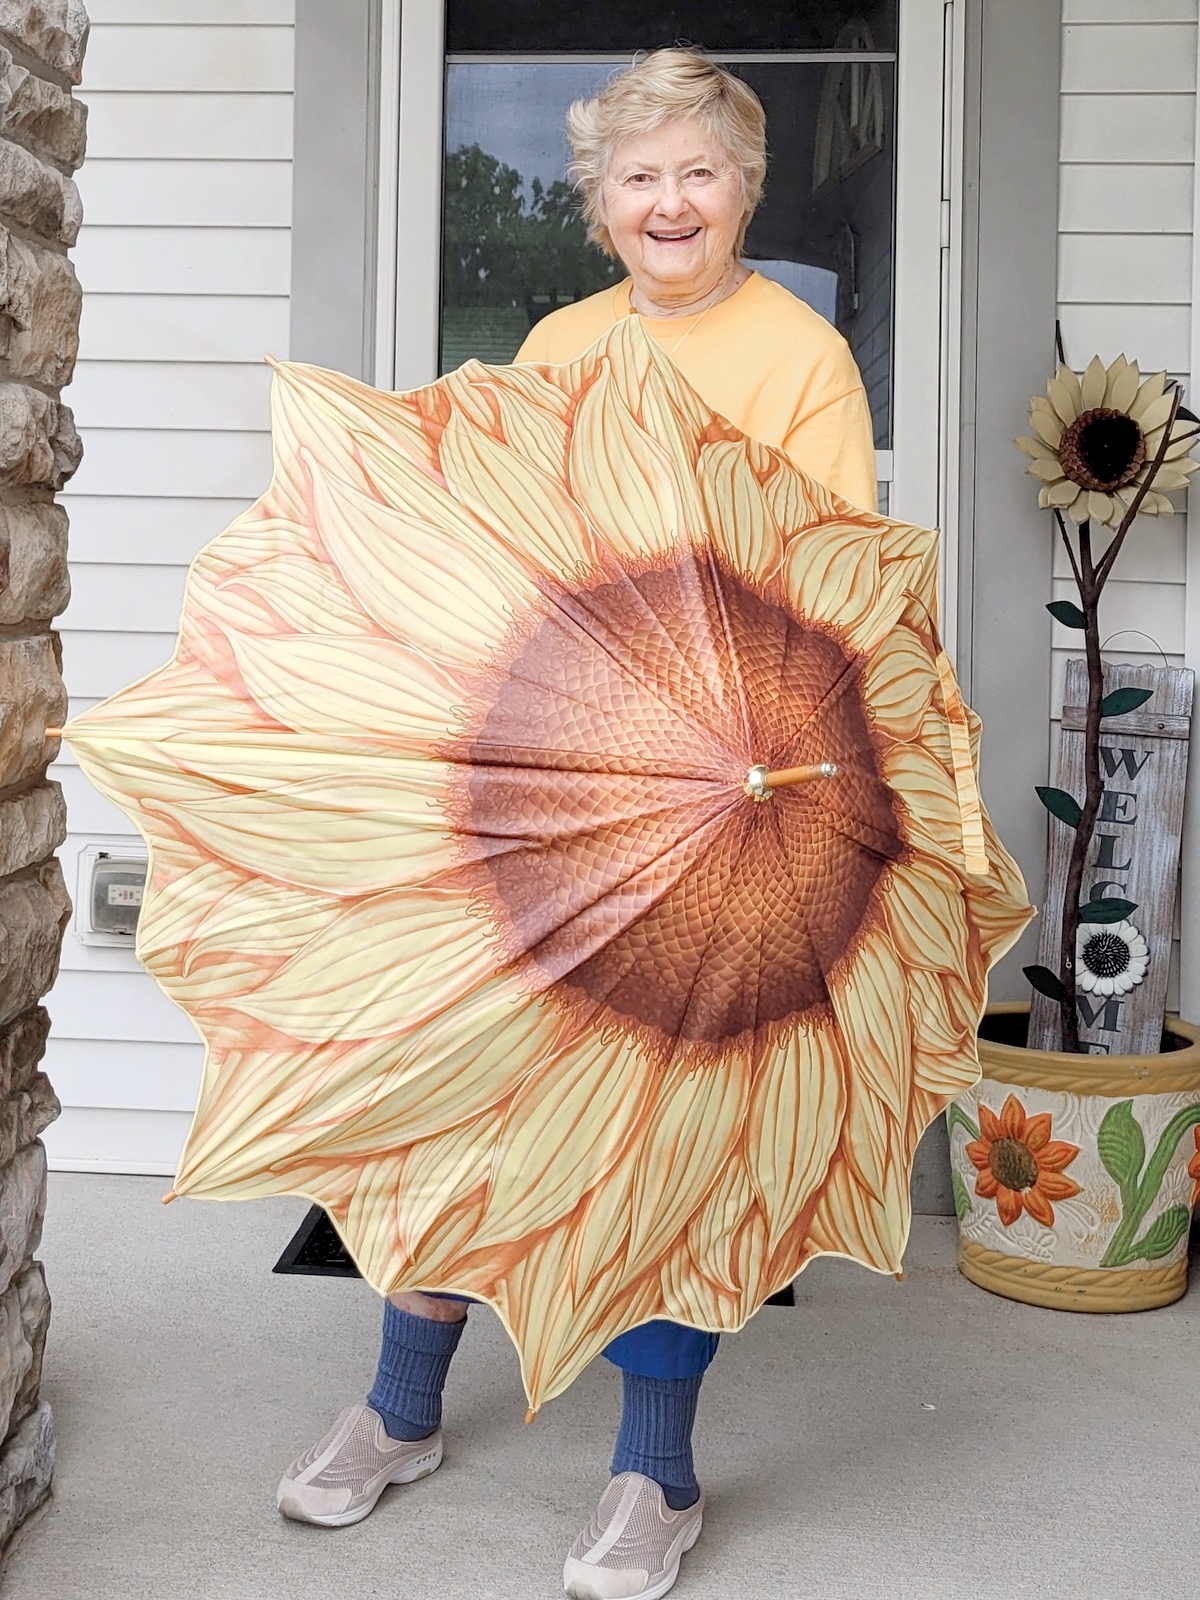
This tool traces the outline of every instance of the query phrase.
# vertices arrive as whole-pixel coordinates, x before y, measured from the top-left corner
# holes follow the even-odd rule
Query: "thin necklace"
[[[720,304],[737,290],[731,290],[711,302],[697,315],[684,332],[670,348],[664,350],[664,354],[672,358],[685,341],[695,330],[713,307]],[[646,314],[638,312],[632,303],[632,289],[631,296],[630,309],[644,319]]]
[[[685,331],[669,349],[664,350],[664,354],[670,357],[675,355],[683,343],[699,325],[712,307],[712,304],[698,314]],[[716,305],[721,302],[712,302]]]

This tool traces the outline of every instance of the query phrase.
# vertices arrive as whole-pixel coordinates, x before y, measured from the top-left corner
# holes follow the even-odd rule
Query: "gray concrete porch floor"
[[[527,1428],[515,1360],[496,1318],[476,1310],[447,1387],[447,1463],[431,1480],[389,1492],[365,1524],[331,1533],[280,1520],[272,1498],[281,1467],[369,1384],[377,1333],[377,1302],[356,1282],[274,1277],[268,1269],[304,1208],[294,1203],[159,1205],[165,1180],[54,1175],[43,1253],[55,1302],[44,1389],[56,1412],[60,1444],[55,1498],[10,1557],[4,1594],[19,1600],[549,1600],[560,1592],[561,1557],[601,1491],[619,1396],[618,1376],[602,1361]],[[952,1221],[917,1218],[903,1285],[842,1263],[818,1262],[799,1283],[797,1310],[765,1309],[744,1334],[725,1341],[702,1396],[696,1455],[711,1504],[705,1532],[674,1590],[681,1600],[1128,1600],[1200,1598],[1196,1551],[1200,1449],[1200,1291],[1160,1313],[1109,1319],[1033,1310],[986,1295],[956,1275]]]

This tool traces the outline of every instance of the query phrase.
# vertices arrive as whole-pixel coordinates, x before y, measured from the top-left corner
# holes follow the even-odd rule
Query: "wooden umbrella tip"
[[[45,731],[45,735],[47,739],[62,739],[64,732],[63,728],[56,727],[48,727]]]
[[[903,1283],[905,1278],[904,1271],[899,1271],[894,1274],[895,1280],[898,1283]]]
[[[530,1425],[535,1422],[538,1413],[536,1408],[531,1407],[527,1410],[524,1421],[526,1425]]]
[[[177,1191],[171,1188],[162,1198],[162,1205],[168,1205],[179,1198]]]

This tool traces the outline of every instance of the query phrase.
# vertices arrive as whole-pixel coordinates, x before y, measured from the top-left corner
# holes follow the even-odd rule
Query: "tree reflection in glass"
[[[613,285],[626,274],[589,244],[567,171],[564,119],[572,100],[596,93],[623,62],[609,59],[458,59],[450,57],[446,76],[441,372],[474,358],[501,365],[512,360],[532,325],[554,309]],[[863,375],[880,450],[891,445],[892,312],[895,68],[867,23],[847,23],[831,40],[838,52],[822,60],[772,60],[769,53],[735,68],[759,94],[767,113],[770,162],[765,196],[746,239],[746,262],[808,302],[846,335]]]
[[[494,362],[508,362],[533,324],[557,306],[577,300],[621,280],[624,270],[589,244],[572,185],[560,178],[546,185],[536,176],[527,184],[520,173],[475,143],[449,152],[445,164],[443,272],[442,371],[449,371],[471,357]]]

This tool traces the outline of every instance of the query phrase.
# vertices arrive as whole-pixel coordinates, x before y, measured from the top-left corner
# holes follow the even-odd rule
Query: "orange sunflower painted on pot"
[[[562,1391],[611,1338],[652,1318],[733,1331],[817,1254],[836,1253],[894,1273],[908,1234],[910,1161],[925,1126],[978,1077],[975,1038],[989,968],[1029,919],[1023,884],[977,801],[977,736],[935,632],[937,536],[853,509],[712,413],[631,319],[565,367],[464,368],[413,394],[391,395],[310,367],[281,368],[274,390],[275,477],[268,492],[194,563],[175,660],[74,723],[67,734],[87,773],[134,818],[152,848],[138,953],[203,1034],[208,1050],[199,1106],[175,1183],[179,1194],[231,1198],[296,1193],[322,1204],[374,1288],[458,1291],[490,1302],[513,1335],[533,1405]],[[760,796],[747,777],[757,767],[818,772],[820,780]]]
[[[1200,1203],[1200,1124],[1193,1130],[1196,1152],[1189,1162],[1187,1170],[1189,1176],[1193,1178],[1194,1184],[1191,1201],[1193,1207]]]
[[[1068,1199],[1080,1192],[1080,1186],[1063,1173],[1079,1154],[1079,1146],[1051,1140],[1052,1118],[1048,1112],[1028,1117],[1020,1101],[1011,1093],[1005,1101],[999,1117],[981,1102],[978,1107],[981,1138],[966,1145],[966,1153],[979,1172],[974,1193],[984,1198],[995,1199],[1000,1220],[1007,1227],[1015,1223],[1024,1211],[1045,1227],[1053,1227],[1055,1219],[1052,1202]]]

